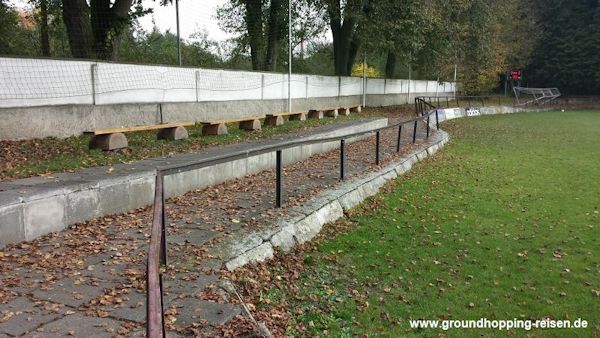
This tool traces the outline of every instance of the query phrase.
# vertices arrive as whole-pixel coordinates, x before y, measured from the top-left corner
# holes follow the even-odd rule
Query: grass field
[[[417,165],[409,174],[397,180],[388,192],[366,203],[345,222],[351,224],[348,230],[328,239],[322,238],[315,250],[303,254],[304,266],[300,278],[284,288],[272,288],[257,306],[282,305],[292,313],[288,333],[297,336],[422,336],[471,337],[482,336],[587,337],[600,335],[600,111],[572,111],[566,112],[528,113],[460,119],[445,123],[442,128],[451,134],[451,142],[433,158]],[[411,329],[407,320],[414,319],[481,319],[585,319],[590,323],[586,330],[522,330],[504,331]]]

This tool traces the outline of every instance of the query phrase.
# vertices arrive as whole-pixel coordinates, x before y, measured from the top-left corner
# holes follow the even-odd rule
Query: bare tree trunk
[[[264,61],[263,57],[264,47],[263,21],[262,8],[262,0],[244,0],[246,11],[245,19],[248,33],[253,70],[263,70],[264,66]]]
[[[386,78],[390,78],[390,79],[395,77],[396,63],[397,58],[396,57],[395,53],[388,51],[387,56],[385,71],[385,74]]]
[[[360,44],[357,38],[355,38],[351,40],[350,46],[348,54],[347,67],[347,71],[346,76],[350,76],[352,74],[352,70],[357,56]]]
[[[48,7],[47,0],[40,0],[40,32],[41,50],[41,54],[47,57],[51,56],[50,47],[49,37],[48,18]]]
[[[356,20],[351,16],[346,16],[342,21],[341,5],[339,0],[330,0],[328,4],[328,12],[330,20],[330,26],[333,36],[334,58],[334,67],[336,75],[341,76],[347,76],[351,74],[352,66],[348,66],[356,56],[358,45],[353,45],[353,39],[356,26]],[[350,0],[346,7],[346,11],[350,5]]]
[[[74,58],[90,58],[91,34],[91,29],[89,17],[89,9],[86,0],[63,0],[63,20],[65,24],[68,36],[71,53]]]
[[[111,7],[111,0],[92,0],[90,4],[91,10],[91,23],[94,39],[94,50],[98,59],[113,59],[115,41],[124,29],[129,23],[129,13],[134,0],[116,0]]]
[[[282,18],[283,12],[282,8],[283,0],[271,0],[269,12],[268,31],[268,40],[265,69],[271,71],[276,71],[279,51],[279,43],[283,37],[282,30]]]

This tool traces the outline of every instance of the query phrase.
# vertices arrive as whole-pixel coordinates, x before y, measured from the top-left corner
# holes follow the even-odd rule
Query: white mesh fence
[[[431,81],[369,78],[365,82],[362,78],[292,74],[289,83],[287,74],[146,65],[139,65],[84,61],[70,61],[46,59],[0,58],[0,107],[18,107],[73,104],[117,104],[128,103],[193,102],[246,100],[275,100],[288,98],[288,85],[291,86],[291,99],[350,96],[369,95],[411,94],[411,98],[417,95],[450,95],[453,91],[453,84]]]

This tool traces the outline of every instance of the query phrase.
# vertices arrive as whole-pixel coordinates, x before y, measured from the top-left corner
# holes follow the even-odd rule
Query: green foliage
[[[0,51],[4,54],[8,55],[31,56],[36,54],[35,45],[37,37],[34,32],[27,28],[30,21],[29,18],[20,16],[16,10],[8,6],[4,1],[0,1]]]
[[[532,64],[527,69],[525,74],[527,83],[532,86],[547,87],[558,87],[563,93],[580,94],[600,94],[600,6],[597,0],[566,1],[562,0],[535,0],[539,21],[539,27],[543,34],[536,49]]]
[[[365,74],[364,71],[363,63],[358,63],[353,66],[352,72],[352,76],[362,77],[364,73],[366,77],[373,78],[380,78],[383,76],[382,75],[377,68],[367,65]]]
[[[121,39],[115,58],[118,61],[137,63],[160,64],[170,65],[177,64],[177,36],[169,31],[161,33],[156,26],[152,31],[148,33],[139,28],[135,30],[127,32]],[[197,32],[192,36],[190,40],[181,44],[183,64],[187,66],[194,66],[212,68],[221,67],[223,63],[219,55],[220,47],[216,42],[209,40],[206,32]]]

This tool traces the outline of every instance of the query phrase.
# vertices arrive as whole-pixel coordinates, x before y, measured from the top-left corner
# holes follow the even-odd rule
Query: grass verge
[[[600,111],[571,111],[515,114],[461,119],[445,123],[442,128],[450,133],[452,140],[446,148],[386,188],[388,192],[370,200],[302,251],[278,256],[278,261],[239,272],[234,278],[248,293],[248,300],[265,313],[277,313],[282,332],[295,336],[326,336],[339,337],[362,336],[424,336],[471,337],[482,336],[587,337],[600,335],[600,154],[598,146],[600,135]],[[471,330],[411,329],[408,321],[412,319],[444,319],[477,320],[481,318],[496,319],[586,319],[590,326],[586,329],[513,331]]]

